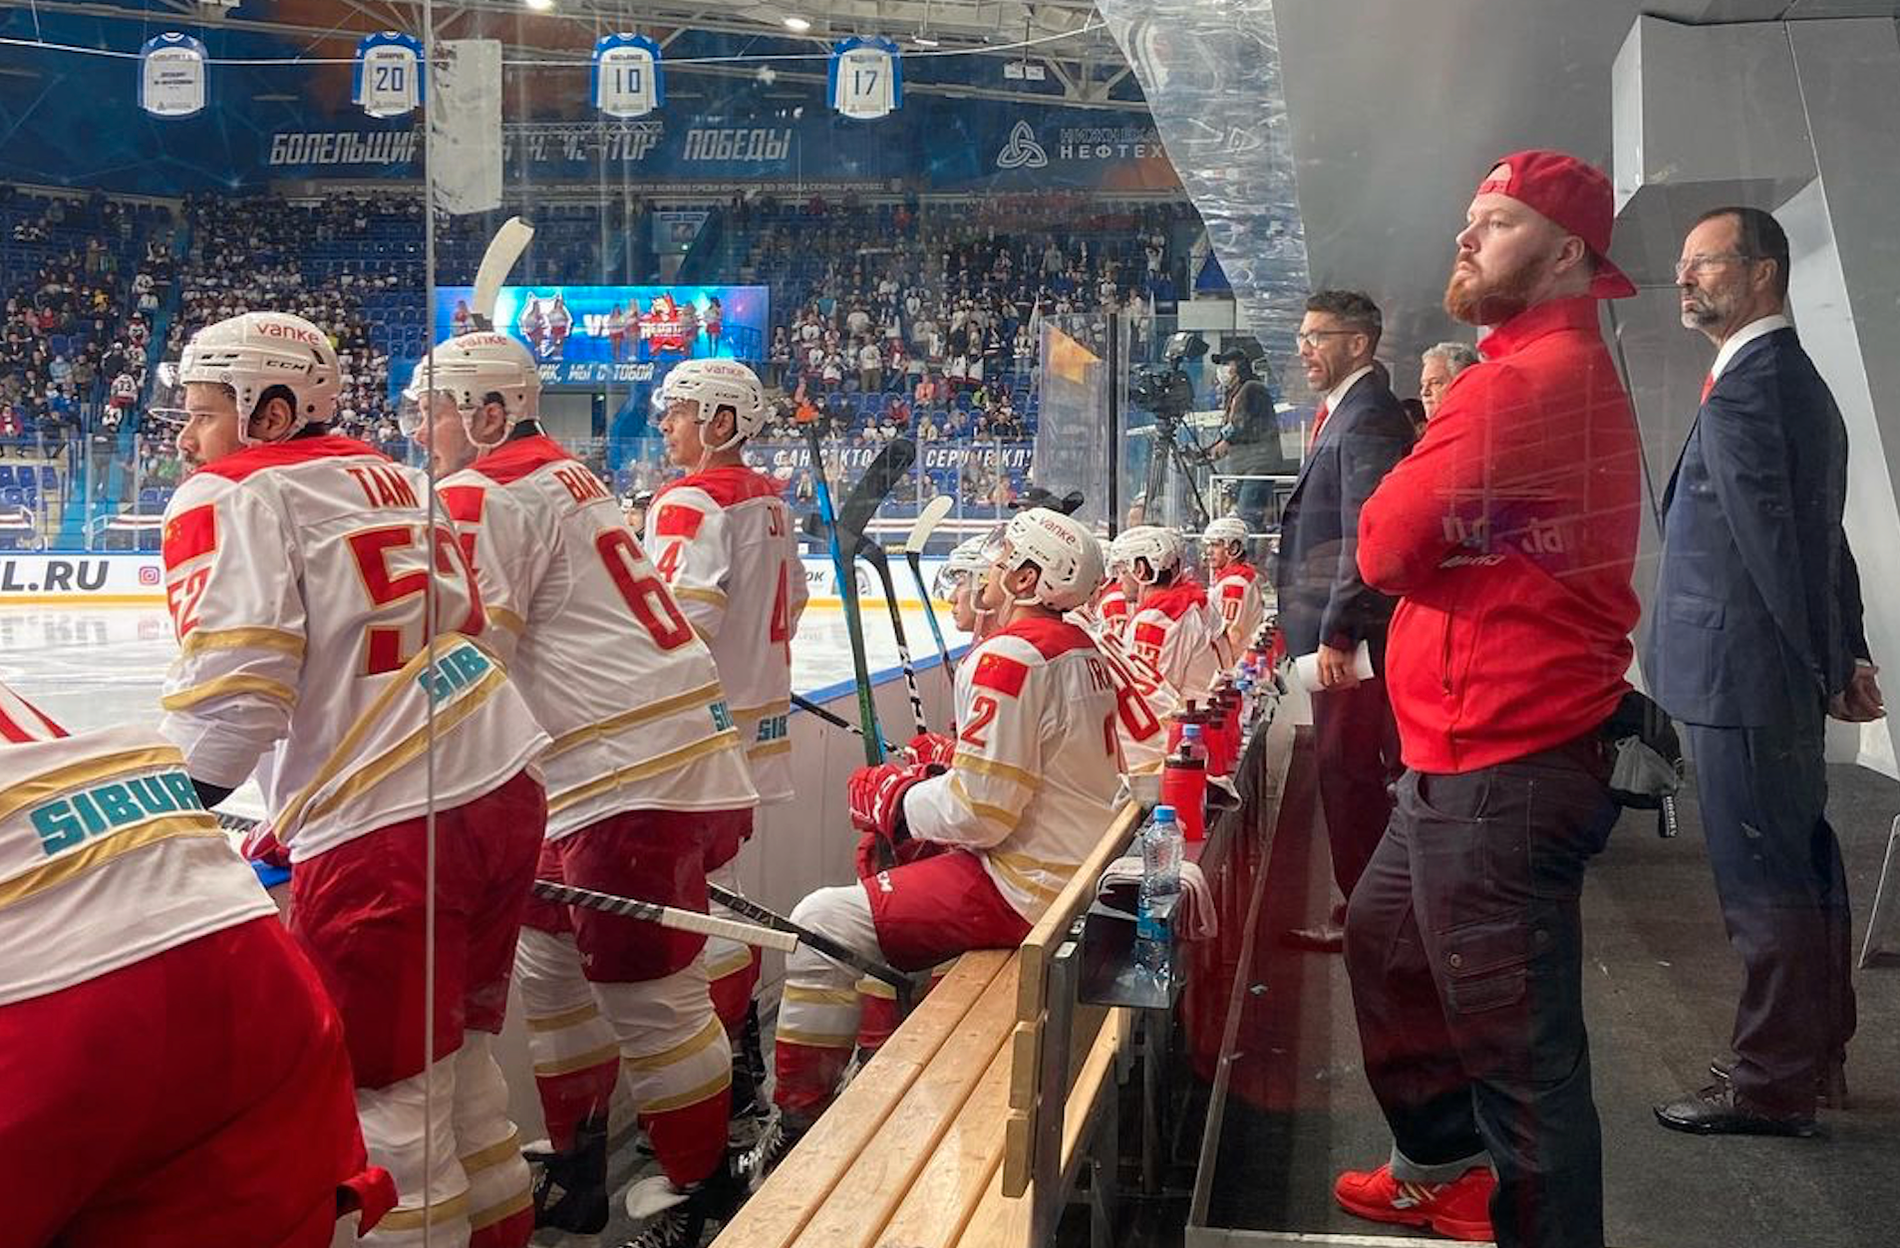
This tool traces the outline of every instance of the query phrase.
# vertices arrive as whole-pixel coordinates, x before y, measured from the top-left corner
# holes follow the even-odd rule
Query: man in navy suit
[[[1391,816],[1390,786],[1400,773],[1398,733],[1383,678],[1385,638],[1396,600],[1367,587],[1357,567],[1359,510],[1390,469],[1412,448],[1414,428],[1374,358],[1382,330],[1381,311],[1366,294],[1323,290],[1309,297],[1297,342],[1308,383],[1322,398],[1300,474],[1286,505],[1273,575],[1281,627],[1290,655],[1316,654],[1321,689],[1312,695],[1319,786],[1335,876],[1342,898],[1349,899]],[[1295,945],[1335,953],[1343,947],[1342,909],[1325,925],[1288,934]],[[1374,676],[1360,681],[1354,670],[1354,653],[1362,641],[1370,647]]]
[[[1861,625],[1858,579],[1842,528],[1847,448],[1843,418],[1785,314],[1789,269],[1788,239],[1770,213],[1727,207],[1704,215],[1687,235],[1676,271],[1684,326],[1701,331],[1718,347],[1698,415],[1665,494],[1660,572],[1644,666],[1657,702],[1687,725],[1708,849],[1731,943],[1742,956],[1746,976],[1733,1030],[1734,1059],[1713,1062],[1716,1084],[1654,1111],[1663,1127],[1691,1132],[1811,1135],[1818,1101],[1843,1100],[1842,1061],[1855,1024],[1846,886],[1837,838],[1825,818],[1824,717],[1865,722],[1883,713]]]

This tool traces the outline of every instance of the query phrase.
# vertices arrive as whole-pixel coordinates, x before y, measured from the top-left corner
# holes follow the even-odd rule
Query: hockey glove
[[[912,786],[926,778],[928,773],[922,764],[885,763],[858,768],[848,781],[847,794],[850,815],[855,828],[895,844],[906,838],[902,805],[904,796]]]
[[[260,863],[278,869],[288,869],[290,865],[287,848],[278,841],[269,823],[261,823],[245,834],[241,847],[241,855],[248,861]]]
[[[950,768],[955,751],[955,742],[944,734],[927,732],[916,735],[907,745],[905,752],[917,765],[925,767],[930,775],[940,774]]]

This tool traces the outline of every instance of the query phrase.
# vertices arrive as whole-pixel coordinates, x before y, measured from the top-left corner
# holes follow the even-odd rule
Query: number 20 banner
[[[422,44],[411,36],[392,31],[368,35],[358,44],[353,72],[353,100],[372,118],[391,118],[408,114],[421,103],[424,89],[421,72]]]

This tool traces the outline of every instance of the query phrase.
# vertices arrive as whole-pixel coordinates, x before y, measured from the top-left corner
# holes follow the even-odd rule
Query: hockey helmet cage
[[[966,580],[973,577],[980,578],[993,561],[987,548],[989,538],[981,536],[965,540],[952,550],[934,578],[932,588],[932,597],[940,601],[949,601],[958,587]]]
[[[1204,548],[1215,543],[1223,543],[1244,549],[1249,538],[1248,530],[1244,521],[1235,516],[1225,516],[1211,520],[1202,534],[1202,542]]]
[[[1069,611],[1087,603],[1102,580],[1103,572],[1099,545],[1087,527],[1079,521],[1048,508],[1036,508],[1019,513],[1006,525],[1003,567],[1011,573],[1030,562],[1040,571],[1033,599],[1055,611]]]
[[[504,435],[519,421],[537,419],[541,385],[538,368],[526,345],[507,335],[491,331],[476,331],[445,339],[418,362],[408,387],[403,392],[398,424],[405,437],[415,437],[430,417],[430,394],[447,394],[461,415],[471,441],[486,449],[500,442],[482,443],[474,438],[471,422],[492,394],[500,397],[505,413]]]
[[[763,387],[752,369],[731,359],[685,360],[667,373],[655,401],[662,413],[675,402],[692,400],[698,403],[697,422],[703,426],[714,418],[720,408],[729,407],[735,412],[735,431],[724,443],[707,448],[713,451],[727,450],[756,435],[764,426],[768,413]]]
[[[1143,525],[1129,528],[1115,538],[1110,553],[1116,567],[1131,570],[1138,583],[1153,584],[1163,572],[1178,569],[1181,561],[1181,543],[1172,532],[1160,526]],[[1149,576],[1142,577],[1137,560],[1147,561]]]
[[[267,391],[280,385],[292,393],[295,408],[290,434],[312,422],[325,423],[334,416],[341,387],[337,353],[327,335],[311,321],[289,313],[247,312],[207,326],[192,336],[170,376],[181,396],[184,386],[195,383],[223,384],[233,392],[240,417],[239,440],[249,446],[248,421]]]

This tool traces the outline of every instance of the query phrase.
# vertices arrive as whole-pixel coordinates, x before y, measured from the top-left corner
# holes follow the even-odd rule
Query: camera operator
[[[1241,347],[1234,347],[1213,356],[1225,394],[1226,421],[1218,441],[1209,449],[1222,473],[1248,477],[1292,474],[1298,468],[1285,457],[1271,393],[1264,381],[1255,375],[1251,358]],[[1234,510],[1253,534],[1266,528],[1272,493],[1272,482],[1255,479],[1240,481]]]

